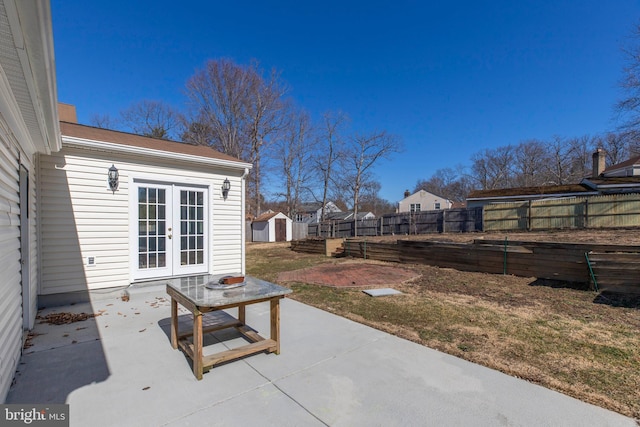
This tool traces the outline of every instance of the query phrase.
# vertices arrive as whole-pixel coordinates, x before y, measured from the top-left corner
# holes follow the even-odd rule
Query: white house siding
[[[13,377],[20,355],[20,350],[22,346],[22,303],[20,253],[20,229],[18,172],[19,156],[18,151],[4,120],[0,116],[0,271],[3,275],[0,284],[0,401],[4,401]]]
[[[436,203],[440,203],[440,209],[450,209],[452,204],[450,200],[423,190],[421,190],[405,198],[399,202],[398,209],[398,213],[407,212],[411,212],[411,204],[420,204],[420,211],[428,211],[435,210]]]
[[[152,179],[158,182],[186,184],[193,183],[210,183],[209,202],[209,271],[213,273],[242,272],[243,234],[241,198],[242,171],[235,169],[221,170],[209,165],[196,165],[176,160],[128,154],[118,154],[76,148],[64,147],[59,153],[42,157],[39,169],[41,186],[39,194],[41,208],[40,225],[42,262],[41,295],[126,286],[131,284],[129,232],[130,217],[129,190],[134,178]],[[107,187],[107,170],[113,164],[119,169],[119,189],[113,194]],[[231,182],[231,190],[226,201],[222,197],[220,189],[225,178]],[[95,266],[86,266],[86,258],[95,256]]]

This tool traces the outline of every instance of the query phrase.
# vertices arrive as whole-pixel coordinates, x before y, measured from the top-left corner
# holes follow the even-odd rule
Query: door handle
[[[170,234],[166,236],[169,238],[167,239],[171,239],[172,237],[172,235]]]

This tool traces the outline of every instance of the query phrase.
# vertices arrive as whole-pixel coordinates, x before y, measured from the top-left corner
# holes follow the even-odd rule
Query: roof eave
[[[65,146],[111,152],[155,157],[180,161],[199,163],[201,164],[226,168],[239,169],[250,169],[254,166],[250,163],[213,158],[173,152],[132,146],[67,136],[63,135],[62,142]]]
[[[51,11],[49,2],[6,1],[5,4],[16,51],[25,77],[25,81],[32,106],[37,126],[33,126],[30,133],[33,138],[29,138],[35,151],[49,154],[60,150],[62,145],[61,140],[57,109],[57,94]]]

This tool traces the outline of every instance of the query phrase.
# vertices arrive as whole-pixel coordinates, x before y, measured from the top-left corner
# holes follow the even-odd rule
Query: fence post
[[[584,218],[584,228],[589,228],[589,217],[588,212],[589,202],[588,204],[589,199],[587,196],[585,199]]]
[[[529,200],[528,205],[528,214],[527,231],[531,231],[532,227],[532,200]]]
[[[443,234],[446,233],[446,209],[442,211],[442,231]]]

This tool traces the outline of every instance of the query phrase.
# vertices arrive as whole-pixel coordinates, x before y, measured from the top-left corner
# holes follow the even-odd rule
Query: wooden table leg
[[[246,306],[244,305],[239,305],[238,308],[238,320],[244,325],[246,325],[246,312],[245,310]]]
[[[176,299],[172,297],[171,300],[171,344],[173,349],[178,349],[178,310],[177,303]]]
[[[193,313],[193,370],[195,377],[199,380],[201,380],[203,375],[203,350],[202,321],[202,313],[196,309]]]
[[[271,324],[271,338],[276,344],[276,348],[275,353],[280,355],[280,348],[279,317],[279,304],[280,298],[278,297],[270,300]]]

